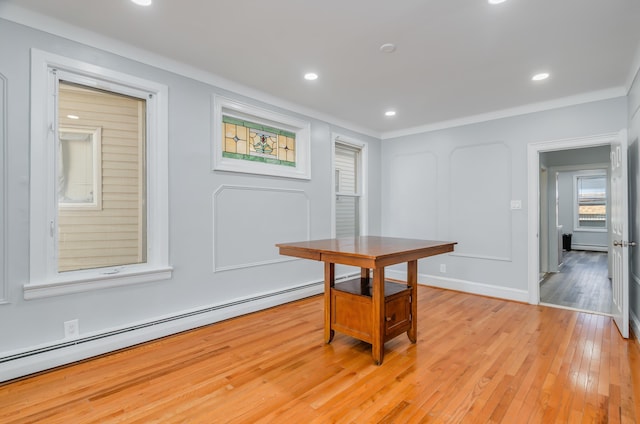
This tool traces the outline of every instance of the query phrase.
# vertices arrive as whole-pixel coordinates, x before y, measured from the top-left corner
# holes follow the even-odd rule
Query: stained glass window
[[[234,117],[223,115],[223,148],[222,153],[223,157],[295,167],[296,165],[296,134],[292,132]]]

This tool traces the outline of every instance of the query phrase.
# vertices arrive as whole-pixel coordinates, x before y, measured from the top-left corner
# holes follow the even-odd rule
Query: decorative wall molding
[[[512,261],[512,212],[509,208],[512,190],[511,150],[504,142],[483,143],[454,148],[450,154],[450,178],[449,233],[447,237],[458,242],[456,249],[451,255],[487,260]]]
[[[497,256],[485,255],[469,253],[470,254],[455,252],[455,251],[448,254],[451,256],[484,260],[490,261],[509,262],[513,261],[511,256]]]
[[[7,289],[6,285],[7,279],[7,266],[8,262],[6,257],[7,251],[7,224],[6,220],[7,214],[6,196],[8,176],[6,159],[7,129],[8,122],[7,117],[7,78],[0,72],[0,304],[8,302]]]
[[[620,86],[607,89],[594,91],[552,100],[541,102],[485,113],[444,121],[413,127],[395,131],[383,132],[380,136],[382,140],[386,140],[452,128],[519,116],[533,113],[544,112],[555,109],[580,105],[587,103],[607,100],[625,96],[629,87]]]
[[[58,19],[43,15],[13,4],[3,3],[0,9],[0,17],[25,26],[71,40],[82,40],[82,44],[88,46],[121,56],[133,61],[155,67],[250,98],[323,121],[344,128],[376,138],[380,138],[380,133],[334,116],[294,103],[223,77],[149,51],[97,33],[65,23]]]
[[[437,155],[431,151],[418,151],[420,152],[405,153],[393,155],[389,161],[389,185],[392,189],[383,203],[387,214],[385,232],[390,235],[400,237],[435,239],[442,237],[438,232],[439,226],[439,198],[438,194],[439,186],[438,164]]]
[[[231,185],[221,185],[213,194],[213,271],[217,272],[240,269],[291,261],[299,259],[279,255],[275,243],[310,239],[310,201],[308,196],[303,190],[267,187]],[[259,234],[260,237],[251,237],[252,244],[243,243],[249,235]],[[239,263],[232,259],[243,259]]]

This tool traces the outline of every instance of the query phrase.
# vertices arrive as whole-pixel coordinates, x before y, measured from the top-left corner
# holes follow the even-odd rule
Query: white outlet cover
[[[511,209],[513,210],[517,210],[522,209],[522,201],[520,200],[511,200]]]
[[[77,319],[75,320],[65,321],[64,326],[65,338],[70,339],[74,339],[79,337],[79,323]]]

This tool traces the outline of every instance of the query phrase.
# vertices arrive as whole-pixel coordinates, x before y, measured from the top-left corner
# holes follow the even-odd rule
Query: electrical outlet
[[[446,273],[446,264],[440,264],[440,272],[442,273]]]
[[[65,321],[64,324],[64,330],[65,338],[68,339],[75,339],[79,337],[79,323],[78,319],[73,319],[75,320]]]

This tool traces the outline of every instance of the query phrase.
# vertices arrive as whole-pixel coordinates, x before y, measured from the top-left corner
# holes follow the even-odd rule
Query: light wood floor
[[[602,313],[611,314],[612,292],[611,282],[608,277],[607,252],[574,251],[564,252],[562,267],[558,273],[549,273],[541,283],[540,290],[540,302],[547,303]]]
[[[635,422],[639,416],[640,354],[637,341],[622,340],[609,317],[567,310],[522,304],[420,286],[418,344],[410,344],[405,334],[387,343],[384,365],[374,366],[368,345],[338,333],[331,345],[323,344],[322,298],[317,296],[181,334],[0,386],[0,422],[5,423],[176,423],[402,423],[435,422],[470,423]]]

